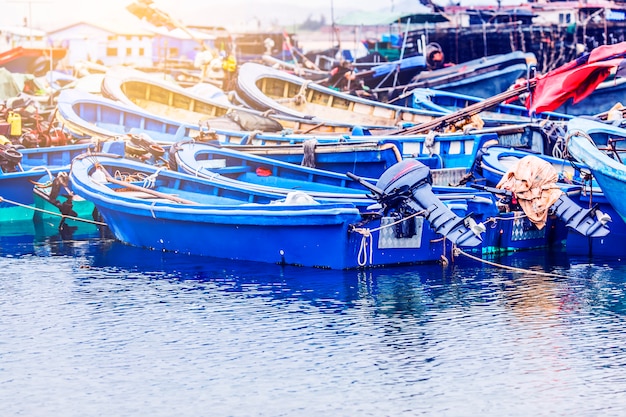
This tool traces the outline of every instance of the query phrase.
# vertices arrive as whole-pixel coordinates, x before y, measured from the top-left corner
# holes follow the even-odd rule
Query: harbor
[[[191,18],[187,9],[166,9],[167,1],[138,0],[107,6],[117,13],[117,26],[108,22],[78,21],[42,30],[29,14],[23,29],[4,27],[0,125],[0,302],[3,368],[0,395],[7,415],[227,416],[390,415],[495,416],[614,415],[622,409],[621,349],[626,225],[624,147],[626,110],[623,106],[626,12],[620,3],[571,5],[567,2],[482,5],[395,4],[370,12],[331,2],[330,14],[303,16],[301,25],[260,21],[248,32]]]

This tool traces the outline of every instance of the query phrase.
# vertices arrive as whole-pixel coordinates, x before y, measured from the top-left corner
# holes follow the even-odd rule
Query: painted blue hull
[[[599,238],[590,238],[574,232],[562,234],[559,238],[566,247],[568,253],[573,255],[616,256],[624,253],[621,244],[626,238],[626,224],[620,217],[610,203],[603,189],[594,184],[591,189],[581,176],[581,168],[585,171],[586,167],[580,164],[574,164],[568,160],[542,155],[532,154],[551,163],[557,172],[564,191],[568,193],[571,199],[584,208],[596,206],[601,212],[610,216],[612,220],[608,225],[610,232],[607,236]],[[481,184],[495,187],[512,165],[529,153],[525,151],[494,146],[487,149],[486,153],[482,155],[477,175],[485,179]],[[548,226],[556,231],[561,225],[553,221]]]
[[[621,162],[608,155],[605,151],[598,149],[598,147],[606,148],[609,144],[609,139],[626,139],[626,129],[616,126],[589,119],[576,118],[568,123],[568,130],[569,136],[568,150],[573,157],[587,166],[591,171],[595,179],[604,192],[607,199],[626,223],[626,183],[626,166]],[[615,148],[619,156],[623,158],[625,150],[623,143],[618,142]]]
[[[486,180],[486,185],[495,186],[506,172],[520,159],[530,154],[529,152],[522,150],[497,146],[493,146],[488,148],[481,156],[477,169],[479,170],[478,174]],[[557,158],[546,155],[536,154],[532,154],[550,163],[555,169],[559,177],[559,181],[583,185],[583,180],[581,174],[580,168],[576,167],[569,161],[561,158]]]
[[[59,172],[68,172],[73,158],[92,148],[92,144],[72,145],[41,148],[21,149],[22,159],[21,166],[23,171],[0,173],[0,196],[2,200],[0,204],[0,221],[15,221],[32,219],[35,213],[35,200],[33,192],[34,183],[41,182],[43,177],[52,180]],[[43,212],[42,217],[47,215]]]
[[[431,89],[424,89],[420,88],[412,91],[412,95],[407,97],[407,104],[415,108],[420,108],[445,113],[449,113],[460,110],[477,103],[483,100],[483,97]],[[528,122],[532,120],[527,109],[524,106],[511,104],[498,104],[498,105],[480,113],[481,117],[491,120],[498,120],[502,123],[513,123]],[[574,117],[565,113],[551,112],[544,112],[535,116],[534,119],[545,120],[565,121]]]
[[[344,175],[280,163],[268,159],[242,154],[232,150],[216,149],[204,144],[189,144],[176,145],[176,157],[179,169],[193,175],[215,179],[216,174],[234,181],[240,188],[270,191],[284,195],[293,190],[302,190],[314,197],[337,202],[348,202],[355,205],[364,213],[375,202],[368,198],[361,186]],[[562,245],[567,235],[565,230],[554,233],[556,226],[550,223],[548,228],[541,231],[534,229],[523,219],[515,219],[516,213],[498,213],[492,194],[464,187],[438,187],[433,188],[434,193],[462,218],[470,212],[475,220],[489,225],[482,246],[468,250],[481,253],[521,250],[557,244]],[[374,184],[377,180],[368,180]]]
[[[424,220],[415,220],[416,233],[410,237],[396,237],[393,227],[378,229],[382,222],[389,224],[392,220],[386,217],[368,222],[353,204],[329,203],[324,202],[299,205],[276,203],[282,196],[264,192],[253,192],[227,186],[220,186],[210,181],[170,171],[159,171],[155,179],[155,191],[175,193],[178,198],[189,199],[197,204],[184,204],[161,198],[153,199],[135,196],[129,191],[117,192],[104,184],[93,180],[90,176],[94,171],[95,158],[79,158],[74,161],[70,176],[72,186],[76,193],[94,204],[117,239],[132,245],[161,250],[231,259],[338,269],[439,261],[449,250],[449,245],[430,229]],[[127,160],[98,157],[98,163],[111,171],[155,173],[157,168]],[[125,188],[123,184],[116,188]]]

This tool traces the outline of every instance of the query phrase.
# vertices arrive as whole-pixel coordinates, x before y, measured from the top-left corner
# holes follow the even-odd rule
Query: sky
[[[310,16],[318,20],[322,12],[329,21],[332,9],[335,19],[356,10],[371,11],[399,9],[418,2],[418,0],[153,0],[155,5],[186,25],[216,25],[229,26],[257,20],[261,22],[277,21],[286,26],[301,23]],[[53,30],[78,21],[101,22],[117,22],[120,14],[132,17],[125,9],[133,0],[1,0],[3,9],[0,19],[0,24],[22,26],[25,18],[32,21],[34,29]],[[462,2],[481,2],[481,4],[496,4],[496,0],[462,0]],[[446,0],[434,0],[439,4],[445,4]]]
[[[187,24],[204,24],[211,25],[240,20],[257,18],[266,20],[273,19],[303,21],[311,13],[315,15],[324,11],[330,15],[331,3],[338,12],[343,9],[355,9],[354,1],[342,0],[154,0],[154,4],[164,11]],[[4,0],[3,9],[0,20],[3,25],[23,25],[23,19],[30,16],[34,27],[44,29],[56,26],[63,26],[66,22],[102,20],[112,20],[121,13],[127,14],[125,8],[133,0]],[[385,0],[362,0],[359,4],[363,10],[377,10]]]

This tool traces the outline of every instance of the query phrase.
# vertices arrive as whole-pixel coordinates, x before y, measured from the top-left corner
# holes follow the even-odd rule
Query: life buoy
[[[442,67],[445,61],[445,57],[444,56],[442,47],[438,43],[432,42],[427,45],[425,49],[425,54],[427,66],[431,69],[434,69]],[[436,53],[440,53],[440,60],[435,61],[434,57]]]

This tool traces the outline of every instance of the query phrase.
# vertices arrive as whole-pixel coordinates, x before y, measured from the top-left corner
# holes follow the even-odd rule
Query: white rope
[[[359,266],[365,266],[368,261],[368,257],[366,251],[369,244],[369,264],[372,265],[373,254],[373,250],[372,235],[370,230],[365,228],[361,229],[354,229],[354,231],[362,234],[362,238],[357,257],[357,262]]]
[[[312,80],[305,80],[302,84],[300,89],[298,93],[294,98],[296,105],[300,105],[306,102],[306,91],[311,81]]]
[[[373,229],[365,228],[355,228],[351,231],[362,234],[362,238],[359,250],[357,257],[357,261],[360,266],[365,266],[369,261],[369,265],[371,265],[373,261],[373,252],[372,233],[379,231],[388,227],[391,227],[424,213],[424,211],[420,211],[413,214],[407,217],[402,218],[396,221]],[[367,256],[366,251],[369,243],[369,257]]]
[[[434,155],[434,152],[436,133],[432,130],[426,135],[424,143],[424,149],[428,151],[430,157]]]
[[[154,188],[156,184],[156,180],[158,176],[162,170],[166,169],[166,168],[162,166],[157,169],[154,173],[146,177],[143,182],[143,187],[146,188]]]

